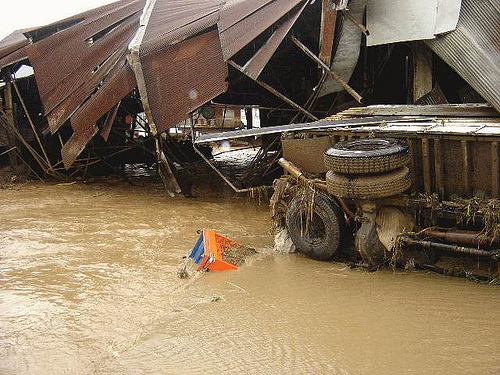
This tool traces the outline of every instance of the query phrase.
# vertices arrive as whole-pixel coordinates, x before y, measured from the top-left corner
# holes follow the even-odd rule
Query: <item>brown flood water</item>
[[[350,374],[500,374],[500,288],[419,272],[394,273],[389,271],[370,273],[360,270],[350,270],[341,264],[316,262],[299,255],[273,254],[268,208],[242,198],[169,198],[156,188],[93,185],[47,186],[34,184],[19,190],[3,190],[0,199],[0,374]],[[196,229],[210,227],[261,251],[237,271],[207,274],[184,280],[176,278],[177,268],[196,240]]]

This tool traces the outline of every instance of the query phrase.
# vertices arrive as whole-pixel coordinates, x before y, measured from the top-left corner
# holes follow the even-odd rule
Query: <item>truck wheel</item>
[[[336,196],[348,198],[367,199],[375,199],[387,197],[399,194],[409,189],[411,185],[410,172],[408,167],[402,167],[394,171],[377,175],[364,175],[358,176],[338,174],[332,171],[327,172],[326,176],[326,180],[329,193]]]
[[[367,138],[350,141],[339,142],[332,147],[326,150],[324,154],[325,165],[328,170],[332,170],[337,173],[348,174],[375,174],[395,170],[409,163],[410,159],[410,155],[408,145],[403,141],[391,138]]]
[[[314,201],[312,207],[312,218],[309,210],[310,204],[309,198],[310,194],[300,193],[293,198],[288,208],[286,219],[287,228],[291,239],[298,251],[313,259],[320,260],[327,260],[331,259],[338,249],[341,241],[342,230],[345,224],[343,214],[341,210],[333,199],[323,193],[316,192],[314,195]]]

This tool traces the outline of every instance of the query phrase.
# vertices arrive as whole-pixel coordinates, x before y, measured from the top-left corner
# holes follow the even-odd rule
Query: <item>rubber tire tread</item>
[[[286,218],[287,228],[291,239],[298,251],[312,259],[324,261],[330,260],[335,255],[339,248],[341,243],[345,225],[344,218],[342,211],[334,200],[325,193],[316,192],[314,198],[313,211],[322,219],[325,229],[325,236],[322,242],[318,244],[313,244],[309,242],[302,236],[301,217],[305,208],[306,201],[303,193],[299,193],[293,198],[288,207]]]
[[[394,170],[406,165],[410,162],[410,154],[408,146],[402,141],[395,139],[387,138],[383,139],[371,138],[366,138],[353,141],[339,142],[337,144],[325,151],[324,156],[325,165],[327,170],[332,170],[337,173],[348,174],[377,174]],[[355,150],[357,144],[367,145],[374,144],[381,141],[389,143],[385,146],[381,146],[377,149],[368,151]],[[352,146],[353,150],[349,150]]]
[[[408,167],[402,167],[394,171],[376,175],[362,175],[360,176],[339,174],[329,170],[326,175],[326,180],[329,193],[333,195],[345,198],[366,199],[378,199],[400,194],[407,190],[411,187],[411,177]]]

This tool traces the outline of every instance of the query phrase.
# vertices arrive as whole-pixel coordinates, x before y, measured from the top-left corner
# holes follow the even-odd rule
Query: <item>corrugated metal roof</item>
[[[219,24],[220,36],[223,54],[226,61],[277,21],[304,0],[278,0],[270,1],[258,0],[254,5],[260,4],[262,2],[267,3],[250,14],[248,11],[252,6],[250,1],[244,1],[236,2],[230,7],[222,9]],[[246,16],[242,18],[240,17],[247,11]]]
[[[258,77],[274,54],[281,43],[302,13],[307,3],[303,3],[305,4],[295,12],[291,14],[289,18],[282,23],[265,43],[247,63],[243,68],[243,69],[248,76],[254,79],[258,78]]]
[[[458,24],[456,30],[442,36],[438,36],[433,40],[426,41],[427,45],[448,64],[484,98],[500,112],[500,0],[484,0],[480,1],[468,0],[463,0]]]
[[[219,11],[224,2],[221,0],[157,0],[154,5],[146,30],[140,49],[141,56],[154,52],[156,50],[164,48],[181,41],[195,34],[216,24],[219,18]]]
[[[141,58],[148,96],[153,118],[159,132],[164,131],[189,117],[189,113],[226,90],[227,66],[224,62],[217,31],[212,31],[186,40],[171,47]]]

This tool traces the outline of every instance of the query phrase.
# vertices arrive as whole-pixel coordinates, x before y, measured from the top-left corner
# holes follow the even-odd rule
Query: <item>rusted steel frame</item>
[[[369,30],[353,16],[351,15],[349,11],[344,11],[343,13],[352,23],[358,27],[365,36],[369,36],[370,34]]]
[[[424,185],[424,189],[427,194],[431,194],[432,192],[431,179],[431,172],[430,153],[429,140],[426,138],[422,138],[421,143],[422,141],[422,151],[423,173]]]
[[[471,188],[470,180],[471,174],[470,149],[469,144],[467,140],[462,140],[461,143],[462,148],[463,168],[463,187],[465,195],[468,196],[470,193],[470,186]]]
[[[34,124],[28,111],[23,98],[17,85],[14,80],[13,82],[12,80],[12,84],[15,89],[26,116],[29,122],[40,148],[45,158],[45,160],[50,170],[52,167],[50,160],[46,151],[37,132]]]
[[[424,241],[414,240],[410,238],[404,238],[403,241],[407,246],[414,246],[419,247],[425,250],[432,250],[432,249],[451,252],[462,254],[471,255],[490,258],[498,262],[500,254],[498,251],[489,251],[478,249],[446,244],[439,243],[428,241]]]
[[[275,89],[264,82],[258,79],[253,79],[252,77],[248,76],[241,66],[240,66],[233,61],[228,59],[227,63],[234,68],[247,76],[262,87],[264,88],[274,95],[281,99],[290,105],[303,113],[315,121],[318,121],[319,119],[308,111],[279,92]]]
[[[491,142],[491,151],[492,173],[492,195],[494,198],[498,198],[500,194],[500,173],[499,168],[500,170],[499,159],[499,142]]]
[[[322,61],[301,42],[293,36],[291,36],[292,42],[304,52],[310,58],[317,63],[331,75],[333,79],[337,81],[358,103],[362,103],[364,98],[359,94],[342,79],[339,75],[335,73]]]
[[[456,243],[485,246],[488,246],[494,243],[500,242],[500,239],[493,237],[487,236],[478,232],[455,232],[451,230],[441,231],[430,229],[425,229],[419,234],[432,237],[441,239],[447,242]]]
[[[433,140],[434,144],[434,163],[435,171],[436,187],[439,193],[440,198],[444,200],[445,194],[444,171],[444,162],[441,147],[442,147],[441,142],[439,138],[436,138]]]
[[[330,66],[331,62],[331,56],[333,48],[333,44],[335,36],[335,32],[337,12],[336,8],[330,7],[330,0],[322,0],[322,12],[321,16],[320,39],[319,43],[320,45],[319,59],[329,66]]]

